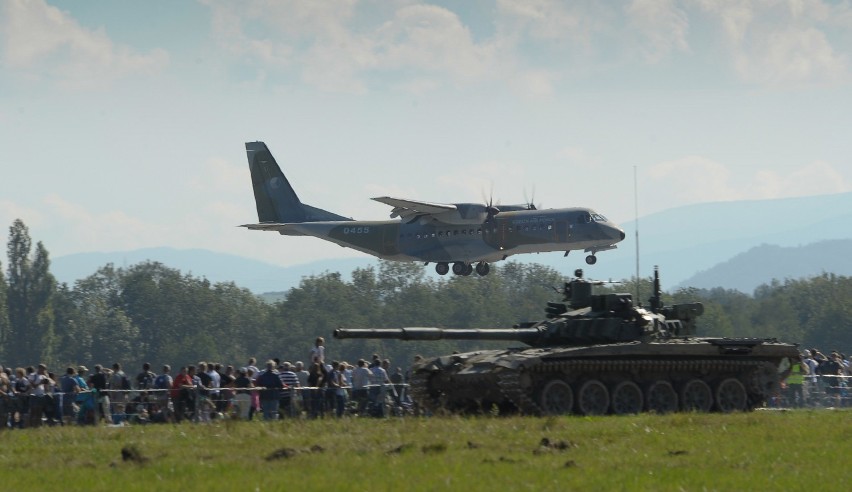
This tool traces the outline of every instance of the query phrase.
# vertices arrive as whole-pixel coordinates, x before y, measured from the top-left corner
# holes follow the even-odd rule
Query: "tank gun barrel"
[[[352,329],[341,328],[334,331],[334,337],[338,339],[389,339],[412,340],[439,340],[444,339],[467,340],[499,340],[520,341],[526,343],[532,343],[541,337],[543,333],[539,328],[477,329],[446,329],[431,327],[405,327],[403,328],[374,328]]]

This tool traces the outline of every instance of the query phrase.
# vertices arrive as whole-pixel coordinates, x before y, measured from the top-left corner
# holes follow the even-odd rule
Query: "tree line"
[[[49,252],[40,241],[34,247],[25,223],[17,219],[9,229],[7,264],[0,271],[0,364],[7,366],[29,365],[44,362],[54,369],[67,365],[121,362],[126,367],[138,367],[142,363],[182,365],[203,360],[242,365],[251,357],[306,361],[315,337],[325,336],[329,357],[351,362],[375,353],[392,359],[392,365],[406,367],[415,354],[439,355],[461,350],[519,345],[505,342],[455,341],[334,340],[331,333],[337,328],[432,326],[451,328],[511,327],[515,323],[543,318],[546,302],[562,298],[556,291],[567,279],[556,270],[538,264],[502,263],[487,276],[430,278],[419,263],[383,262],[377,267],[357,268],[348,280],[336,271],[306,277],[279,300],[271,303],[231,282],[215,283],[151,261],[120,269],[108,264],[73,285],[59,284],[50,272]],[[706,313],[698,320],[700,336],[772,337],[809,346],[846,351],[852,348],[852,278],[827,273],[810,279],[771,281],[749,295],[721,288],[707,290],[679,289],[663,295],[666,303],[703,301]],[[615,286],[601,286],[599,291],[641,292],[644,300],[651,294],[651,278],[631,278]]]

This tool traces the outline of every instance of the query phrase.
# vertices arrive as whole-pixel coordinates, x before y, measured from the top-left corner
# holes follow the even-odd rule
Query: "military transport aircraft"
[[[275,231],[283,235],[304,235],[313,236],[387,260],[436,263],[436,273],[446,275],[452,266],[453,274],[469,276],[474,270],[481,276],[488,275],[490,262],[501,261],[514,254],[559,251],[583,250],[588,253],[586,264],[595,264],[597,252],[613,249],[625,238],[624,230],[589,208],[538,209],[532,204],[494,206],[490,204],[467,203],[445,204],[386,197],[372,198],[392,207],[391,220],[377,221],[357,221],[302,203],[264,142],[246,142],[246,148],[255,197],[259,223],[242,225],[251,230]]]

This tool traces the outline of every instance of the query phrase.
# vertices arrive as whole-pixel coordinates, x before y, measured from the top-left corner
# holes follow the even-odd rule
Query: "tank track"
[[[497,374],[497,384],[503,396],[517,408],[521,414],[528,415],[542,415],[543,411],[539,405],[532,399],[520,381],[521,371],[505,370]]]
[[[654,360],[582,360],[548,361],[528,367],[529,372],[537,375],[562,373],[585,374],[627,373],[639,374],[645,372],[699,373],[704,375],[731,374],[742,379],[751,405],[756,405],[763,401],[773,386],[775,367],[772,363],[765,361],[699,359],[670,361]],[[506,399],[516,406],[521,414],[536,415],[543,415],[543,410],[534,399],[532,392],[533,388],[521,385],[521,371],[502,371],[497,377],[497,383]]]
[[[418,410],[418,414],[422,415],[424,410],[431,412],[436,411],[435,403],[431,397],[428,386],[431,374],[423,371],[415,371],[412,375],[409,384],[409,392],[412,399],[415,403]]]
[[[775,365],[770,362],[758,360],[727,360],[707,359],[685,360],[575,360],[546,361],[518,370],[505,369],[483,378],[483,384],[495,384],[504,398],[517,408],[518,412],[524,415],[543,415],[544,411],[535,399],[534,391],[537,383],[541,383],[547,380],[547,375],[575,374],[580,376],[589,375],[603,376],[607,374],[626,373],[633,374],[652,373],[699,374],[703,377],[710,377],[727,374],[741,379],[746,389],[750,405],[754,406],[762,402],[772,389],[775,379]],[[429,384],[432,374],[427,372],[416,372],[412,377],[410,389],[412,397],[422,410],[437,411],[442,403],[433,398]],[[521,381],[524,371],[528,371],[535,382],[531,384],[525,384]]]

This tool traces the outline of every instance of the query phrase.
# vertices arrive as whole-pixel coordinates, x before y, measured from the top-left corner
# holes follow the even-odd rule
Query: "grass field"
[[[16,491],[73,490],[100,491],[170,490],[181,491],[320,491],[497,490],[800,490],[827,487],[831,490],[846,490],[852,476],[852,411],[762,411],[732,414],[706,414],[640,415],[628,417],[521,417],[294,420],[271,423],[223,421],[207,425],[194,424],[88,428],[78,427],[32,429],[0,433],[0,467],[6,471],[0,481],[0,490]]]

